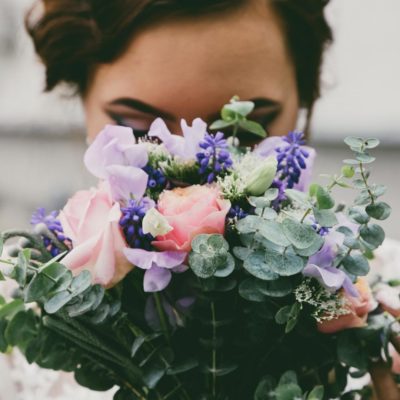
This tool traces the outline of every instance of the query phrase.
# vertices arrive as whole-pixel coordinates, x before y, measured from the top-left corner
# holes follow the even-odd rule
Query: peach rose
[[[162,251],[180,251],[189,252],[191,249],[191,241],[196,235],[205,234],[224,233],[226,216],[231,206],[230,202],[222,199],[219,191],[216,187],[195,185],[184,188],[177,188],[170,191],[165,191],[160,197],[158,204],[158,210],[167,220],[169,224],[173,229],[165,235],[157,237],[153,244],[158,249]]]
[[[66,236],[72,240],[73,248],[63,259],[62,263],[76,274],[85,269],[92,273],[93,282],[109,287],[114,285],[122,279],[128,273],[132,266],[122,252],[127,246],[119,225],[121,214],[120,205],[112,201],[110,188],[108,183],[102,182],[99,187],[77,192],[66,204],[59,217]]]
[[[358,278],[358,279],[354,286],[359,293],[359,297],[353,297],[342,291],[342,295],[346,298],[347,302],[348,313],[332,320],[322,322],[318,324],[318,330],[323,333],[334,333],[345,329],[354,328],[365,326],[369,312],[374,308],[374,304],[371,291],[367,281],[365,278]]]

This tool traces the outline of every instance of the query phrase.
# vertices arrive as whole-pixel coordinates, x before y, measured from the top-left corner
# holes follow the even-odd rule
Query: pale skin
[[[126,51],[116,60],[109,64],[100,65],[93,71],[88,89],[83,98],[89,143],[107,123],[121,123],[131,126],[136,130],[145,131],[156,117],[163,116],[172,132],[179,134],[181,117],[191,122],[197,116],[210,123],[217,119],[219,110],[234,95],[239,95],[242,100],[258,99],[257,108],[251,117],[264,125],[272,135],[285,135],[296,126],[299,104],[295,71],[286,43],[281,21],[272,8],[264,2],[254,0],[233,11],[193,18],[181,18],[161,22],[143,29],[133,37]],[[138,106],[132,99],[145,103],[148,109]],[[248,136],[250,142],[255,139]]]

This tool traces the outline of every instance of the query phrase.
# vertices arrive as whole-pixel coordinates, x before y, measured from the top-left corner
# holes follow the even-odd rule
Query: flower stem
[[[155,292],[154,295],[155,302],[158,314],[160,321],[161,327],[165,337],[168,344],[169,345],[171,345],[170,339],[171,340],[169,332],[168,325],[164,310],[162,304],[160,294],[157,292]]]
[[[216,339],[216,322],[215,305],[213,300],[211,303],[212,329],[212,334],[213,338],[212,339],[213,343],[212,354],[212,393],[214,399],[216,396],[216,386],[217,374],[216,376],[217,364]]]

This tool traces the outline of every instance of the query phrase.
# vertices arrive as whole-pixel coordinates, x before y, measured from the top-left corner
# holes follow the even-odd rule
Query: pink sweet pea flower
[[[221,194],[216,187],[195,185],[184,188],[176,188],[172,190],[163,192],[159,199],[158,206],[158,210],[167,220],[169,224],[173,229],[165,235],[157,237],[152,244],[158,249],[162,251],[179,251],[190,252],[192,239],[197,235],[202,234],[224,234],[225,226],[225,218],[231,206],[230,202],[221,198]]]
[[[120,204],[113,202],[108,182],[102,182],[99,187],[77,192],[67,203],[59,216],[65,234],[72,240],[73,248],[63,259],[62,263],[76,274],[84,270],[89,270],[92,275],[93,282],[108,287],[115,285],[133,268],[122,252],[127,246],[119,225],[121,215]]]
[[[185,120],[181,119],[181,127],[183,134],[183,136],[171,134],[165,123],[161,118],[157,118],[152,124],[148,133],[149,137],[156,137],[162,141],[165,147],[172,155],[180,157],[183,160],[196,160],[196,155],[201,149],[198,144],[203,140],[205,135],[207,132],[207,124],[199,118],[196,118],[193,122],[192,126],[188,125]]]

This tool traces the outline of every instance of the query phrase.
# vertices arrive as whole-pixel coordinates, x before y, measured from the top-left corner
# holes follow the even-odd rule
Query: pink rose
[[[102,182],[99,187],[77,192],[68,202],[60,214],[60,220],[66,235],[72,240],[73,248],[63,259],[62,263],[76,274],[85,269],[90,271],[94,282],[109,287],[115,285],[129,272],[132,266],[122,252],[127,246],[119,225],[121,214],[120,205],[112,201],[110,187],[106,182]]]
[[[191,249],[191,241],[196,235],[203,234],[223,234],[225,229],[225,218],[231,206],[230,202],[222,199],[219,191],[216,187],[195,185],[184,188],[178,188],[168,191],[163,192],[158,203],[158,211],[167,219],[169,224],[173,229],[165,235],[157,237],[153,244],[158,249],[162,251],[180,251],[189,252]]]
[[[334,333],[345,329],[361,327],[365,326],[369,312],[373,309],[374,305],[371,291],[367,281],[363,278],[358,278],[358,279],[354,286],[359,293],[359,297],[353,297],[342,291],[342,295],[346,298],[347,302],[348,313],[340,316],[336,319],[324,321],[318,324],[318,330],[323,333]]]

